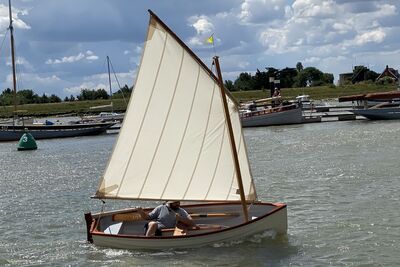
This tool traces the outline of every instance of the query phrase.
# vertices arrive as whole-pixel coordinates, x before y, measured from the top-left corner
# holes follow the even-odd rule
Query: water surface
[[[22,152],[16,151],[17,143],[0,143],[0,233],[0,265],[19,266],[327,266],[397,266],[400,262],[400,215],[399,200],[400,178],[399,165],[400,151],[398,143],[400,132],[400,121],[351,121],[245,129],[245,133],[252,170],[259,198],[263,200],[284,202],[288,204],[288,236],[277,236],[271,231],[237,242],[223,243],[194,250],[136,251],[102,248],[87,244],[83,212],[101,210],[101,201],[89,199],[94,194],[117,135],[110,135],[38,141],[39,150]],[[127,207],[138,203],[107,201],[106,209]]]

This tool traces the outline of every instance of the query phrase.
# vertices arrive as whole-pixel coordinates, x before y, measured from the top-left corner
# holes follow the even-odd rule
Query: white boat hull
[[[287,210],[285,204],[257,203],[250,208],[250,215],[253,219],[246,223],[244,222],[244,218],[240,216],[233,218],[205,218],[198,220],[203,223],[208,221],[214,225],[217,223],[226,224],[230,226],[224,229],[204,230],[190,232],[186,235],[178,236],[169,235],[160,237],[146,237],[143,233],[139,234],[124,234],[124,231],[128,232],[138,227],[135,223],[129,222],[122,222],[122,225],[126,223],[127,225],[120,227],[119,233],[106,233],[102,231],[108,224],[102,225],[97,221],[99,217],[92,222],[90,232],[94,244],[100,246],[128,249],[158,249],[181,248],[192,248],[210,245],[217,243],[235,240],[241,240],[249,236],[269,230],[273,230],[280,234],[285,234],[287,230]],[[220,211],[222,206],[226,211],[240,210],[240,204],[208,204],[204,205],[188,206],[184,208],[190,212],[205,211],[207,212]],[[261,216],[252,216],[259,215],[262,209],[266,209],[267,213]],[[145,221],[138,223],[142,232]],[[131,229],[128,231],[128,225],[131,224]],[[252,209],[256,210],[252,214]]]
[[[300,107],[297,108],[286,110],[271,112],[253,112],[249,115],[242,115],[241,117],[242,127],[255,127],[264,126],[279,125],[294,124],[298,124],[302,123],[302,111]]]

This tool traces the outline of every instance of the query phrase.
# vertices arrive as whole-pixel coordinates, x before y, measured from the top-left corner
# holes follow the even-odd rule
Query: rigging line
[[[197,157],[197,159],[192,172],[191,177],[184,193],[183,198],[185,198],[193,181],[193,178],[196,172],[198,164],[200,160],[206,137],[209,126],[209,124],[213,100],[214,99],[216,84],[214,80],[213,86],[214,85],[211,93],[210,106],[209,104],[206,126],[204,131],[202,140]]]
[[[179,155],[181,151],[182,145],[184,141],[187,131],[189,123],[192,113],[194,104],[197,94],[199,82],[200,72],[201,68],[202,67],[198,66],[198,71],[196,80],[194,93],[192,99],[190,108],[186,122],[185,127],[183,134],[183,138],[181,138],[181,141],[179,146],[178,151],[175,158],[174,163],[169,174],[168,178],[163,191],[161,195],[161,197],[162,199],[168,186],[173,172],[178,159]]]
[[[180,79],[182,70],[183,62],[185,54],[185,50],[183,49],[182,48],[182,53],[181,60],[178,73],[175,84],[173,93],[170,101],[169,106],[166,117],[164,121],[164,124],[161,131],[153,156],[144,181],[142,185],[141,189],[139,193],[139,197],[140,197],[142,193],[147,180],[150,173],[153,167],[154,160],[159,150],[160,145],[161,141],[163,138],[164,132],[168,121],[170,117],[172,106],[173,105],[177,89]]]
[[[118,85],[119,90],[120,90],[124,101],[126,105],[128,104],[125,96],[121,86],[118,79],[112,63],[110,59],[110,65],[113,72],[115,78]]]
[[[4,44],[5,41],[8,33],[9,31],[8,27],[4,35],[4,37],[1,44],[0,49],[0,51],[2,51]]]
[[[125,180],[127,171],[130,163],[133,157],[134,152],[144,123],[150,104],[154,91],[158,75],[161,67],[161,63],[163,60],[165,54],[166,44],[168,39],[168,35],[166,31],[165,33],[165,39],[164,41],[162,53],[160,58],[159,65],[155,74],[155,78],[154,83],[152,87],[148,102],[147,103],[144,113],[143,119],[141,121],[135,141],[129,156],[129,158],[125,167],[120,184],[120,186],[115,194],[118,195],[123,184]],[[148,33],[150,32],[151,27],[150,25]],[[145,51],[144,50],[143,56],[145,55]],[[139,71],[140,73],[140,68]]]

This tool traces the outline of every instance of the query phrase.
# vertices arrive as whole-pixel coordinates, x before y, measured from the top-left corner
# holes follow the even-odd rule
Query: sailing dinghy
[[[265,203],[258,200],[250,170],[237,104],[224,87],[219,65],[218,57],[214,57],[217,76],[150,10],[150,20],[142,59],[136,80],[135,93],[131,99],[115,146],[94,198],[101,199],[165,201],[170,200],[178,200],[189,204],[181,206],[190,214],[199,227],[185,231],[177,229],[164,229],[161,236],[145,237],[143,227],[145,223],[134,208],[93,214],[89,213],[85,214],[88,241],[100,246],[135,249],[192,248],[227,241],[240,239],[268,230],[273,230],[277,233],[287,233],[287,212],[286,205],[282,203]]]

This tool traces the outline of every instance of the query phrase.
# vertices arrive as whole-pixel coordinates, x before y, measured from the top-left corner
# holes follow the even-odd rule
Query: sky
[[[31,0],[12,0],[12,8],[17,64],[17,89],[32,89],[38,94],[55,94],[61,97],[79,94],[82,88],[95,89],[108,88],[106,57],[109,56],[116,76],[120,85],[133,85],[141,55],[149,19],[148,8],[155,12],[209,67],[215,52],[219,55],[224,80],[235,80],[241,72],[255,73],[257,69],[295,67],[298,61],[305,67],[315,67],[324,72],[333,73],[336,83],[340,73],[352,72],[354,66],[363,65],[380,74],[387,65],[400,70],[400,0],[210,0]],[[8,1],[0,0],[0,91],[12,86],[9,31]],[[215,48],[205,40],[213,34]],[[113,92],[118,90],[117,79],[113,79]]]

